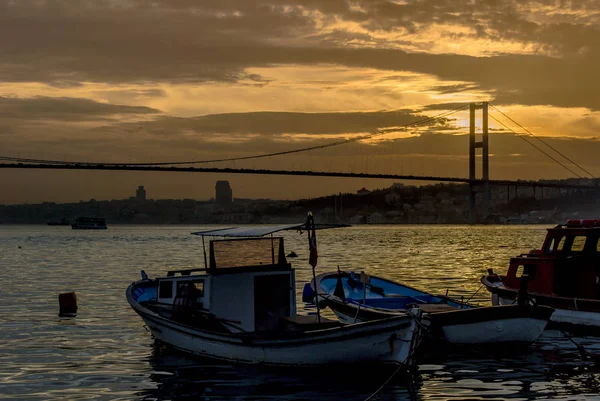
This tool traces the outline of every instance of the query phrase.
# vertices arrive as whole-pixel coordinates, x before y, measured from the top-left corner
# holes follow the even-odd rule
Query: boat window
[[[524,267],[523,265],[519,265],[516,270],[515,275],[516,278],[520,278],[523,275],[524,271]]]
[[[550,238],[547,243],[546,248],[545,246],[544,251],[546,254],[550,254],[552,251],[554,247],[555,243],[555,238]]]
[[[173,294],[173,281],[169,280],[167,281],[160,281],[159,284],[159,298],[171,298]]]
[[[571,251],[575,251],[578,252],[583,251],[585,244],[586,240],[586,236],[575,236],[572,243],[571,247]]]
[[[596,247],[596,252],[599,252],[600,254],[600,242],[597,237],[596,239],[595,237],[595,241],[597,241],[596,245],[595,249]]]
[[[524,265],[519,265],[516,270],[515,273],[515,277],[517,278],[521,278],[524,274],[528,276],[530,280],[536,279],[535,278],[536,268],[536,264],[528,264]]]
[[[202,298],[204,295],[204,280],[186,280],[184,281],[179,281],[177,285],[177,294],[181,295],[185,294],[186,297],[191,298]]]
[[[558,242],[556,246],[556,251],[562,251],[564,247],[566,239],[565,235],[564,237],[563,235]]]
[[[204,295],[204,280],[193,280],[192,283],[194,287],[195,291],[197,297],[203,297]]]

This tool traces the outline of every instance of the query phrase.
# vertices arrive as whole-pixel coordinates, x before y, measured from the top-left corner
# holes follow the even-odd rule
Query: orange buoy
[[[59,294],[59,308],[60,306],[59,316],[64,317],[75,317],[77,313],[77,298],[75,292],[71,292],[69,293],[65,293]]]

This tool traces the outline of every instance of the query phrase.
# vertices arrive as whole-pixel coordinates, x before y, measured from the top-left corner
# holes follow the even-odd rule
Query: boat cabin
[[[567,223],[549,229],[541,249],[531,251],[527,254],[522,254],[517,257],[511,258],[509,267],[504,282],[507,287],[519,288],[522,275],[527,273],[529,282],[528,291],[570,298],[600,299],[600,220],[568,220]]]
[[[166,277],[158,278],[156,300],[158,304],[173,306],[174,313],[177,309],[202,311],[219,318],[231,331],[250,332],[276,329],[281,318],[296,315],[295,276],[291,264],[287,262],[284,250],[284,237],[270,237],[263,238],[227,238],[210,240],[208,247],[208,258],[205,250],[205,268],[169,271]],[[193,234],[202,235],[204,244],[204,237],[212,235],[227,235],[222,229]],[[233,236],[235,231],[228,233]]]

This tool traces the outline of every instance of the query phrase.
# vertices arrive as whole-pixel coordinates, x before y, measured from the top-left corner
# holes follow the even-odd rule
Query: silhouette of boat
[[[106,223],[104,218],[98,217],[78,217],[75,222],[71,225],[73,229],[106,229],[107,227]]]
[[[572,219],[547,230],[546,237],[540,249],[535,249],[510,259],[508,270],[505,275],[496,274],[492,269],[488,269],[488,275],[484,275],[480,280],[492,295],[492,305],[504,305],[516,303],[521,286],[527,293],[527,297],[538,305],[543,305],[556,308],[550,322],[550,327],[569,329],[584,329],[586,333],[600,334],[600,219],[585,220]]]

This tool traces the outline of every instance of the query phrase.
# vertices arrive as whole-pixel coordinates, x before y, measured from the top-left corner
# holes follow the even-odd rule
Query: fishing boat
[[[583,329],[586,333],[600,334],[600,219],[571,219],[564,223],[548,229],[541,248],[511,258],[506,275],[496,274],[492,269],[488,269],[488,274],[482,277],[481,281],[491,294],[493,305],[505,305],[514,303],[518,297],[519,288],[526,290],[529,298],[538,305],[545,305],[556,309],[551,319],[550,327],[565,329]]]
[[[406,285],[375,276],[368,276],[363,271],[359,274],[339,270],[318,275],[310,284],[310,290],[314,292],[317,288],[321,305],[327,306],[335,313],[339,320],[348,323],[370,321],[390,317],[416,307],[423,311],[423,321],[433,333],[451,343],[460,344],[488,344],[492,343],[529,344],[537,340],[546,327],[553,312],[552,308],[541,306],[533,306],[526,304],[497,307],[481,307],[440,295],[433,295]]]
[[[72,229],[107,229],[106,220],[100,217],[78,217],[75,222],[71,224]]]
[[[308,231],[311,255],[310,260],[314,272],[317,258],[315,228],[310,215],[306,223],[293,225],[219,229],[192,233],[202,237],[205,267],[169,271],[166,276],[151,279],[143,272],[141,280],[133,283],[126,290],[127,301],[143,320],[156,339],[173,347],[191,354],[234,362],[280,366],[308,366],[357,363],[387,363],[408,367],[414,363],[413,356],[420,341],[419,310],[415,309],[377,321],[349,324],[323,317],[318,310],[316,315],[299,315],[296,308],[295,270],[287,260],[284,251],[284,238],[272,235],[277,232],[287,230]],[[205,237],[213,237],[208,244],[208,255],[204,241]],[[318,229],[334,228],[334,225],[320,225]]]

